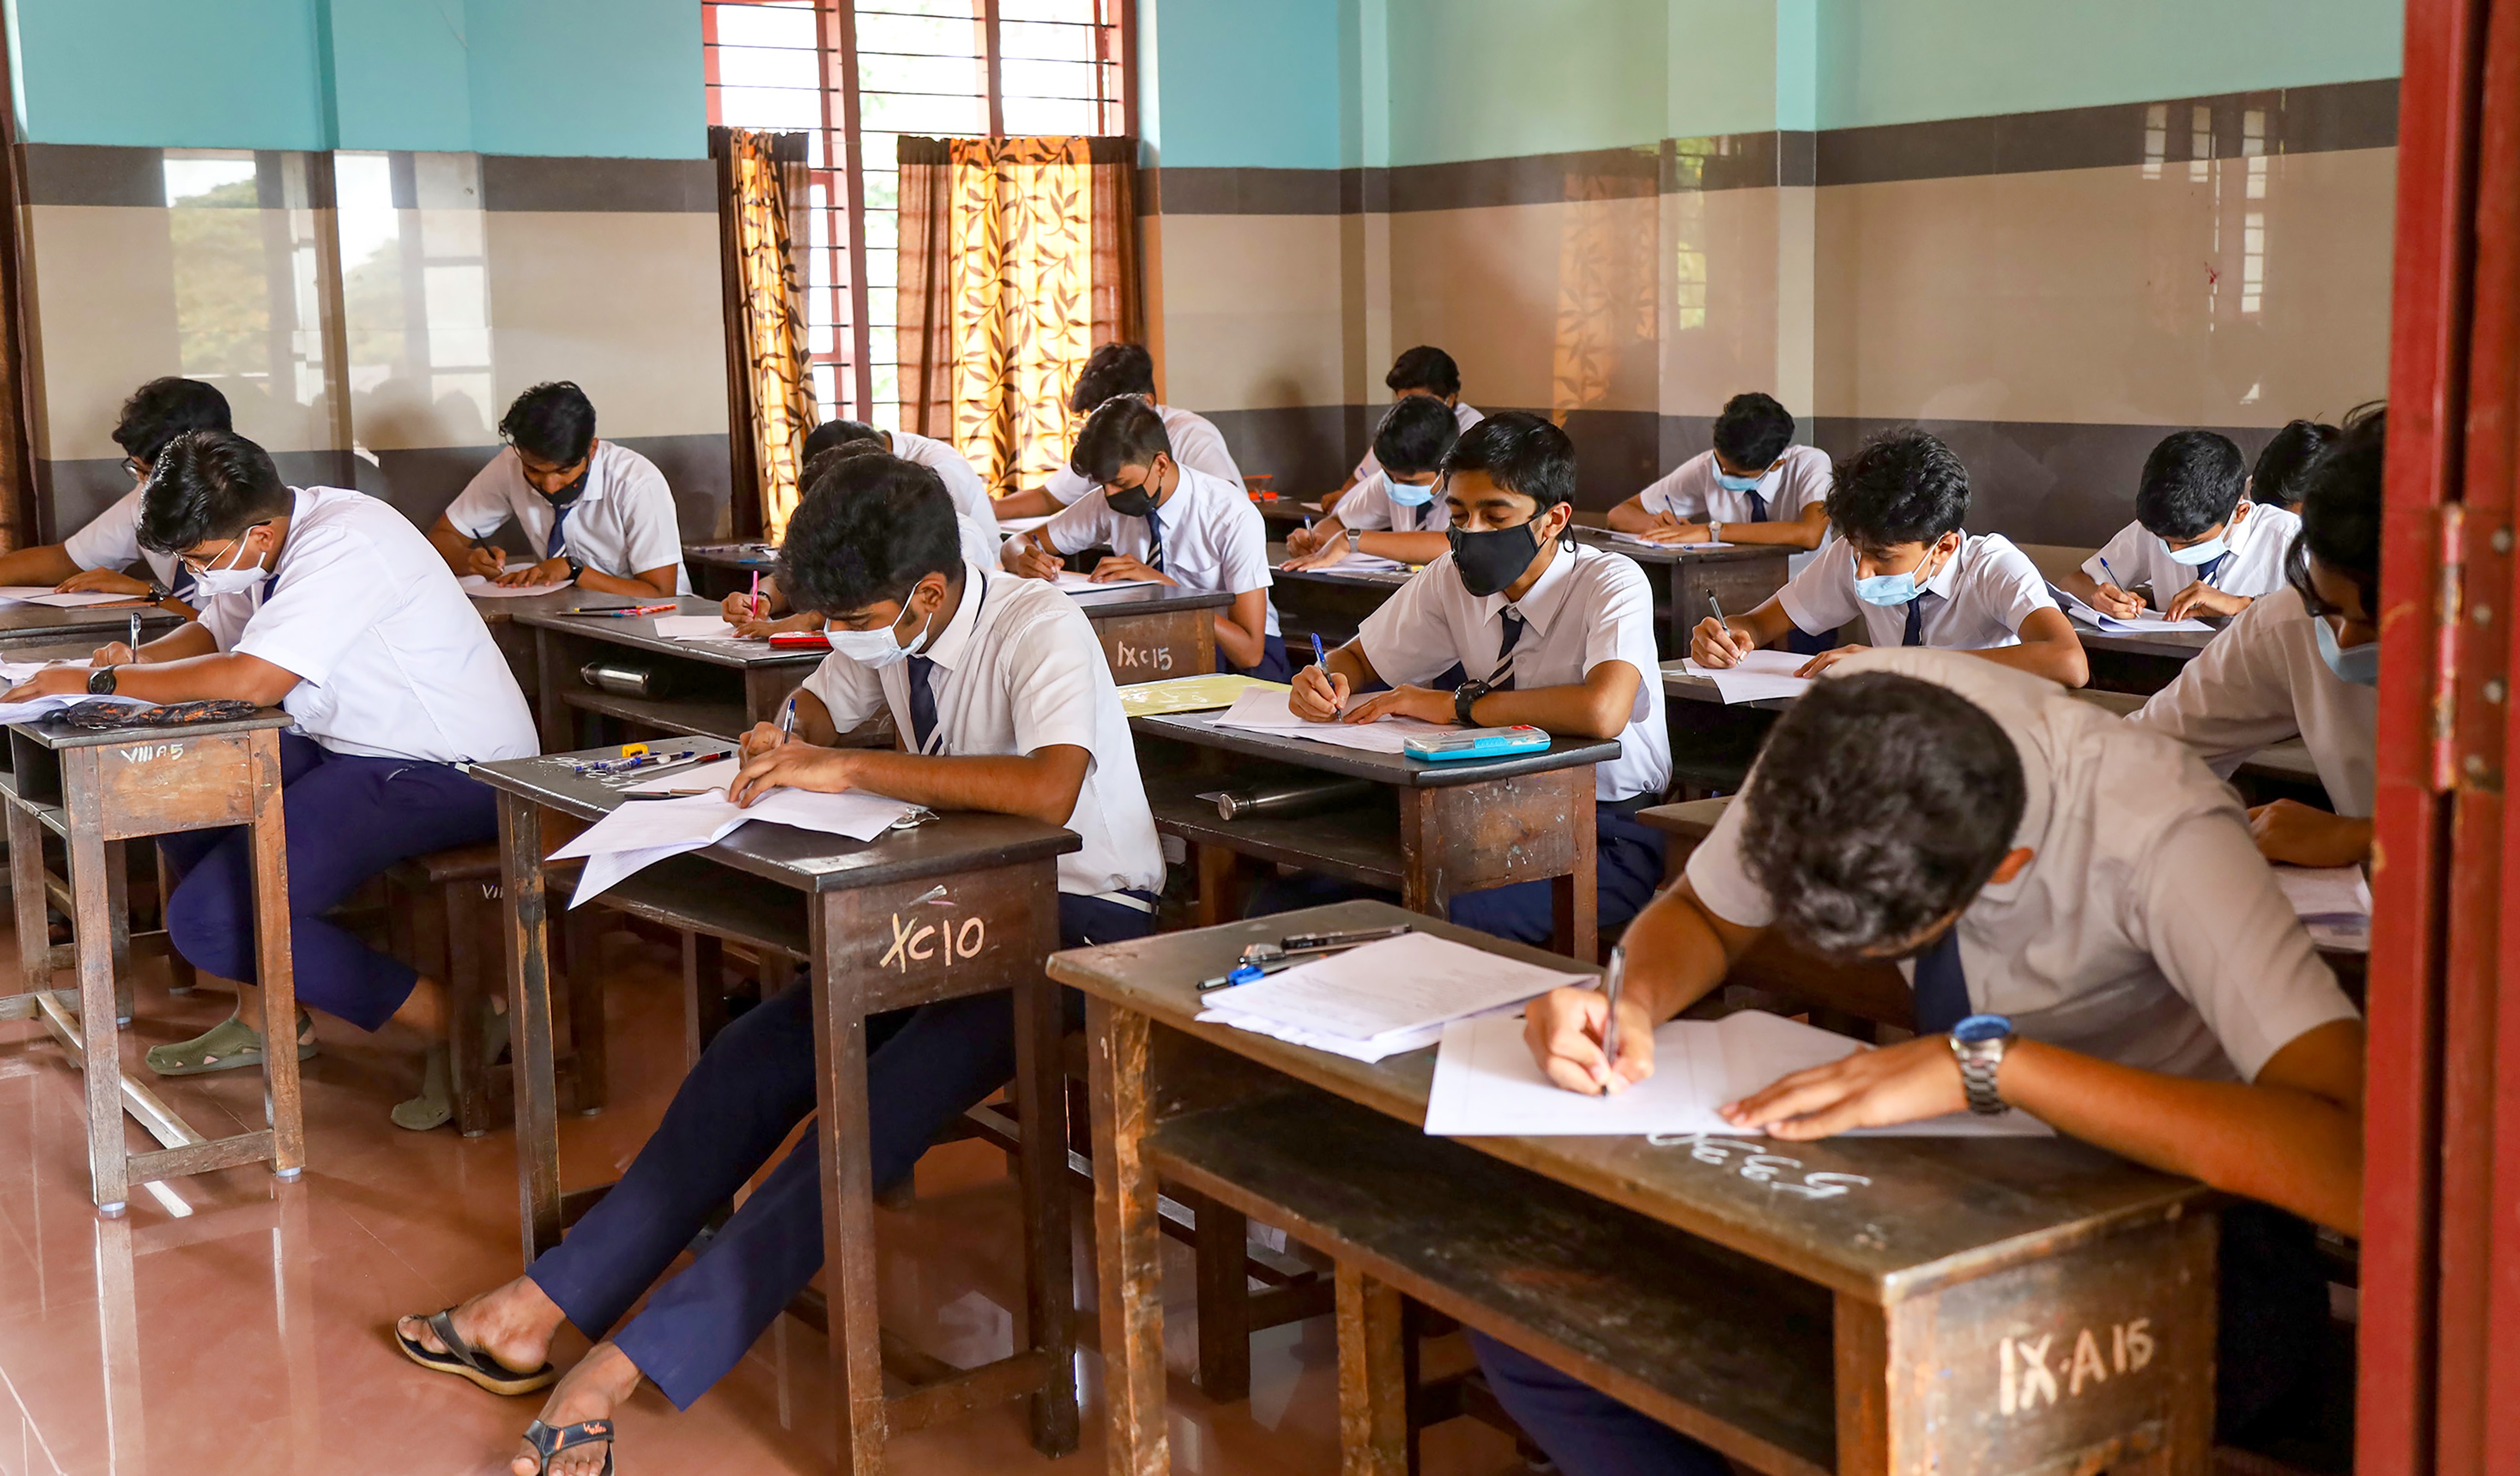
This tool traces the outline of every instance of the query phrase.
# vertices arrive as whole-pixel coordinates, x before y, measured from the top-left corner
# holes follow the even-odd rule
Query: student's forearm
[[[675,596],[674,582],[669,571],[662,582],[652,582],[648,577],[616,576],[590,567],[581,571],[576,583],[581,590],[641,600],[671,599]]]
[[[1729,953],[1722,925],[1707,912],[1685,880],[1658,895],[1633,918],[1621,941],[1631,967],[1622,986],[1656,1023],[1675,1017],[1720,984],[1733,962],[1758,935],[1735,929],[1740,945]]]
[[[161,703],[210,699],[242,699],[263,707],[277,705],[300,681],[294,674],[261,659],[245,654],[212,652],[170,661],[159,659],[116,668],[116,694]]]
[[[79,565],[71,559],[62,545],[44,545],[20,550],[0,556],[0,586],[54,586],[81,572]]]
[[[1614,531],[1641,533],[1663,523],[1663,515],[1644,510],[1639,497],[1632,497],[1613,507],[1605,515],[1606,525]]]
[[[426,533],[428,538],[458,577],[474,572],[471,564],[471,557],[474,547],[473,540],[442,519]]]
[[[1588,675],[1585,683],[1490,693],[1472,705],[1473,723],[1490,727],[1524,725],[1540,728],[1555,737],[1613,739],[1625,732],[1642,677],[1627,662],[1604,662]]]
[[[1781,546],[1804,550],[1817,549],[1825,536],[1826,523],[1824,517],[1785,521],[1748,522],[1724,522],[1721,530],[1723,542],[1753,546]]]
[[[1421,565],[1432,561],[1449,551],[1449,539],[1445,533],[1428,531],[1366,531],[1359,539],[1359,552],[1406,563]]]
[[[1779,601],[1772,597],[1745,615],[1731,615],[1729,623],[1738,630],[1746,630],[1757,647],[1764,648],[1781,640],[1800,629],[1783,609]]]
[[[1991,661],[2040,676],[2069,688],[2081,688],[2089,682],[2089,660],[2079,642],[2025,641],[2015,646],[1978,649],[1970,653]]]
[[[2082,569],[2078,567],[2054,581],[2057,587],[2089,604],[2098,593],[2098,581]]]
[[[1084,776],[1084,764],[1062,765],[1048,753],[1014,756],[929,756],[878,749],[847,749],[849,779],[855,786],[939,811],[979,811],[1025,816],[1053,826],[1064,825],[1073,812]]]
[[[1036,488],[1013,493],[993,501],[993,514],[999,520],[1054,514],[1062,510],[1062,505],[1045,489]]]
[[[1246,626],[1231,607],[1215,611],[1214,624],[1216,645],[1223,655],[1236,666],[1250,667],[1258,665],[1266,655],[1265,628],[1261,621],[1253,620]]]
[[[215,638],[207,628],[197,621],[189,621],[163,636],[141,646],[135,654],[139,663],[158,663],[182,660],[214,653],[218,650]]]

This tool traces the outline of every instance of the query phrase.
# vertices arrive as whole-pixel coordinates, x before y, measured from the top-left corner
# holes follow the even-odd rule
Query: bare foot
[[[591,1420],[608,1419],[634,1393],[643,1377],[635,1364],[609,1341],[597,1344],[554,1388],[538,1418],[555,1429]],[[600,1476],[608,1454],[608,1444],[598,1442],[567,1449],[552,1458],[547,1476]],[[511,1464],[515,1476],[535,1476],[546,1469],[530,1446],[526,1446]]]
[[[565,1316],[530,1277],[521,1277],[460,1304],[450,1319],[460,1337],[512,1370],[522,1374],[540,1368],[547,1360],[552,1339]],[[424,1318],[406,1317],[397,1324],[401,1334],[432,1352],[448,1352]]]

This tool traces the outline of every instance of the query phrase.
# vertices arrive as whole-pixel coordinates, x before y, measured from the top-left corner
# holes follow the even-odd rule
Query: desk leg
[[[533,631],[538,678],[537,720],[543,753],[564,753],[579,747],[573,740],[574,711],[561,695],[570,684],[562,667],[562,635],[536,626]]]
[[[1579,796],[1580,815],[1572,832],[1573,864],[1569,873],[1552,878],[1553,949],[1587,964],[1599,959],[1598,920],[1598,908],[1597,803],[1589,791]]]
[[[93,1198],[100,1214],[117,1218],[126,1210],[128,1184],[112,952],[106,945],[110,924],[104,841],[94,823],[71,825],[66,845],[85,1068],[83,1075]],[[66,813],[90,817],[98,813],[96,760],[93,749],[73,751],[63,765]]]
[[[7,801],[6,818],[13,909],[22,990],[30,996],[53,988],[53,958],[42,848],[46,832],[30,809],[14,801]]]
[[[1409,1471],[1407,1344],[1401,1293],[1343,1261],[1336,1266],[1335,1280],[1340,1464],[1342,1476],[1406,1476]]]
[[[266,1103],[273,1132],[273,1170],[284,1182],[297,1179],[305,1162],[300,1066],[294,1047],[297,1010],[294,988],[281,768],[277,732],[265,730],[254,733],[251,749],[255,774],[254,803],[249,824],[257,977],[265,1010],[266,1056],[265,1065]]]
[[[838,892],[809,898],[816,1061],[828,1319],[837,1430],[838,1468],[849,1476],[876,1476],[883,1467],[886,1423],[878,1319],[876,1237],[871,1175],[864,996],[861,977],[853,970],[833,970],[832,961],[852,929],[866,923],[849,905],[860,893]]]
[[[1161,1235],[1156,1176],[1146,1160],[1143,1140],[1152,1121],[1148,1076],[1151,1024],[1147,1016],[1088,998],[1100,1299],[1100,1334],[1110,1421],[1107,1471],[1113,1476],[1165,1476],[1169,1469],[1160,1269]]]
[[[1014,1093],[1023,1125],[1021,1166],[1027,1272],[1028,1345],[1048,1356],[1050,1385],[1029,1400],[1033,1445],[1045,1456],[1070,1454],[1078,1446],[1079,1426],[1073,1360],[1074,1256],[1068,1179],[1060,986],[1043,974],[1017,985],[1014,1000],[1017,1064]]]
[[[543,843],[541,811],[531,801],[503,791],[499,797],[502,890],[508,920],[506,955],[511,1002],[513,1079],[523,1253],[527,1265],[562,1239],[562,1221],[546,889],[541,865]]]
[[[118,1027],[128,1027],[134,1015],[134,986],[131,969],[130,927],[126,842],[110,840],[103,848],[111,924],[110,950],[115,980],[115,1016]]]

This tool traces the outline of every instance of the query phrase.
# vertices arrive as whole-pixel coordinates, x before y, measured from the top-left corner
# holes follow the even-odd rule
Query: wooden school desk
[[[0,783],[7,814],[10,871],[23,989],[0,1003],[0,1018],[38,1018],[85,1072],[87,1135],[94,1203],[108,1217],[123,1214],[131,1185],[267,1160],[281,1179],[295,1180],[304,1164],[299,1064],[293,1049],[268,1051],[264,1070],[270,1125],[214,1140],[198,1133],[121,1064],[115,1021],[127,1012],[130,937],[126,897],[126,842],[170,833],[243,825],[251,834],[257,974],[271,1020],[293,1022],[295,1015],[278,733],[294,720],[271,708],[250,718],[176,729],[71,730],[50,719],[8,726],[10,772]],[[75,940],[66,951],[47,947],[48,905],[69,917]],[[163,1145],[154,1151],[129,1151],[122,1120],[125,1109]],[[76,969],[75,1016],[50,980],[57,966]],[[61,875],[50,872],[43,858],[47,836],[59,840],[68,861]]]
[[[767,580],[776,566],[777,546],[756,541],[703,544],[686,544],[683,548],[684,562],[696,595],[715,603],[730,594],[749,591],[754,574]]]
[[[1052,956],[1052,976],[1088,994],[1101,1319],[1112,1473],[1154,1476],[1168,1466],[1156,1179],[1179,1183],[1288,1232],[1336,1259],[1342,1470],[1352,1476],[1397,1476],[1409,1468],[1401,1298],[1413,1298],[1595,1385],[1759,1471],[1801,1476],[2133,1470],[2201,1476],[2210,1468],[2217,1216],[2210,1191],[2067,1140],[1842,1140],[1805,1144],[1708,1135],[1659,1144],[1642,1137],[1442,1140],[1421,1135],[1433,1051],[1363,1063],[1195,1020],[1198,980],[1224,972],[1245,944],[1303,930],[1413,922],[1421,930],[1557,968],[1566,961],[1372,903],[1348,904]]]
[[[538,693],[536,711],[542,746],[551,753],[579,746],[579,712],[619,720],[640,736],[674,735],[736,737],[761,721],[775,721],[787,698],[827,652],[778,650],[761,642],[678,640],[657,635],[654,616],[615,617],[569,614],[569,608],[662,603],[571,591],[567,603],[519,610],[513,619],[535,632]],[[670,684],[662,696],[635,696],[600,691],[581,676],[582,667],[597,659],[650,670]],[[675,614],[715,616],[721,612],[715,603],[688,596],[679,598]]]
[[[21,652],[26,647],[84,642],[77,654],[84,657],[99,647],[127,639],[129,616],[136,611],[143,616],[143,643],[164,636],[184,622],[180,617],[156,605],[135,604],[61,608],[31,604],[14,603],[0,605],[0,654],[20,660],[36,658]]]
[[[1669,659],[1687,655],[1693,627],[1714,612],[1708,598],[1719,601],[1728,616],[1744,616],[1776,593],[1786,582],[1788,559],[1802,550],[1771,545],[1737,545],[1692,552],[1689,546],[1656,546],[1635,542],[1601,529],[1576,525],[1573,535],[1591,546],[1629,557],[1642,566],[1654,583],[1656,610],[1663,618],[1659,654]]]
[[[570,587],[543,595],[510,598],[469,597],[473,608],[478,612],[530,707],[540,713],[540,680],[537,633],[533,627],[521,624],[516,616],[528,611],[552,612],[602,599]]]
[[[1282,543],[1272,543],[1267,550],[1274,576],[1272,595],[1291,655],[1298,649],[1308,649],[1310,636],[1319,634],[1327,646],[1334,648],[1355,637],[1365,618],[1382,605],[1411,576],[1410,570],[1353,570],[1336,566],[1304,572],[1283,567],[1290,555]]]
[[[2212,641],[2218,632],[2106,633],[2078,620],[2072,623],[2087,654],[2091,671],[2090,688],[2147,695],[2175,682],[2189,660]]]
[[[1196,592],[1156,584],[1095,592],[1077,601],[1093,627],[1115,682],[1123,686],[1176,676],[1205,674],[1215,670],[1216,651],[1212,611],[1231,605],[1234,597],[1222,592]]]
[[[880,1472],[885,1438],[1010,1398],[1030,1398],[1034,1446],[1050,1455],[1074,1450],[1077,1420],[1072,1366],[1070,1238],[1063,1143],[1056,1134],[1027,1135],[1022,1160],[1027,1341],[1013,1356],[889,1397],[883,1392],[867,1109],[865,1019],[875,1013],[1012,987],[1017,1022],[1016,1101],[1024,1123],[1062,1119],[1059,992],[1043,976],[1041,959],[1058,946],[1056,859],[1082,844],[1072,832],[1015,817],[954,813],[869,843],[755,822],[708,848],[643,870],[606,893],[599,904],[719,943],[730,940],[805,963],[813,996],[830,1339],[841,1471]],[[573,822],[596,821],[622,802],[611,785],[571,772],[571,758],[616,755],[608,750],[473,765],[472,773],[498,791],[524,1260],[529,1263],[610,1185],[561,1193],[549,957],[549,909],[567,900],[547,894],[544,858]],[[696,1018],[715,1006],[715,978],[693,978]]]
[[[1528,880],[1550,880],[1555,900],[1554,944],[1569,956],[1590,961],[1598,951],[1595,764],[1618,757],[1618,741],[1557,738],[1544,751],[1490,761],[1433,763],[1214,725],[1215,712],[1131,718],[1156,828],[1191,845],[1199,880],[1199,920],[1214,923],[1239,912],[1240,857],[1264,864],[1288,864],[1344,880],[1396,891],[1409,911],[1440,917],[1455,895]],[[1377,788],[1327,811],[1289,817],[1261,815],[1227,821],[1201,792],[1294,781],[1366,781]]]

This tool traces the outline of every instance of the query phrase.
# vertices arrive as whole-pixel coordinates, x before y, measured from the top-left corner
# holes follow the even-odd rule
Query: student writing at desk
[[[1458,364],[1447,351],[1432,345],[1417,345],[1399,354],[1385,377],[1386,387],[1393,393],[1395,406],[1413,398],[1425,398],[1442,404],[1453,417],[1457,433],[1465,432],[1483,419],[1482,413],[1460,401],[1462,382]],[[1348,492],[1387,468],[1377,449],[1372,446],[1338,488],[1323,496],[1321,503],[1325,513],[1335,512]]]
[[[472,480],[428,534],[457,575],[480,575],[508,585],[570,584],[587,591],[639,600],[689,592],[679,522],[670,488],[654,464],[629,448],[598,438],[595,408],[574,382],[557,381],[534,385],[513,401],[498,427],[507,447]],[[514,519],[540,559],[511,568],[505,551],[477,544]]]
[[[1147,403],[1161,420],[1179,464],[1231,484],[1238,497],[1245,495],[1242,475],[1216,425],[1204,418],[1185,409],[1155,403],[1152,358],[1141,344],[1113,342],[1096,349],[1081,370],[1069,395],[1069,409],[1078,416],[1088,415],[1116,399],[1129,396]],[[1072,463],[1052,471],[1038,488],[1017,491],[997,500],[994,511],[999,518],[1052,515],[1095,490],[1096,483],[1076,470]]]
[[[455,766],[538,752],[532,716],[480,617],[419,531],[392,506],[350,490],[285,486],[264,450],[231,432],[191,431],[162,450],[144,491],[142,545],[179,556],[194,578],[202,615],[135,652],[119,643],[97,651],[95,669],[51,668],[10,694],[112,693],[164,703],[228,697],[287,709],[297,726],[280,737],[293,968],[299,1001],[374,1033],[388,1028],[428,1051],[429,1073],[421,1096],[394,1109],[398,1125],[425,1130],[448,1119],[441,985],[364,943],[325,914],[399,859],[451,847],[486,843],[497,833],[493,793]],[[192,1041],[151,1049],[145,1059],[158,1074],[181,1075],[260,1066],[267,1029],[256,980],[249,836],[243,828],[178,833],[159,842],[179,879],[165,910],[173,947],[199,969],[239,983],[237,1014]],[[312,1021],[301,1016],[292,1030],[301,1056],[313,1052]]]
[[[1263,520],[1239,487],[1174,460],[1167,426],[1153,405],[1125,397],[1095,411],[1078,437],[1069,468],[1099,489],[1068,506],[1040,528],[1008,540],[1001,555],[1005,568],[1033,578],[1056,579],[1065,555],[1100,546],[1114,550],[1094,568],[1093,580],[1148,579],[1187,590],[1230,593],[1235,603],[1213,612],[1218,670],[1277,681],[1292,673],[1269,593],[1273,583]]]
[[[2253,846],[2240,807],[2189,751],[2039,681],[1948,651],[1881,650],[1840,664],[1779,719],[1742,794],[1688,861],[1685,876],[1628,930],[1618,1060],[1602,1059],[1602,995],[1562,988],[1532,1004],[1525,1036],[1547,1075],[1572,1092],[1619,1091],[1654,1071],[1652,1027],[1702,997],[1770,929],[1828,960],[1898,960],[1914,987],[1916,1039],[1790,1075],[1723,1110],[1740,1128],[1795,1141],[1960,1111],[2016,1107],[2123,1156],[2260,1202],[2224,1212],[2218,1429],[2228,1439],[2266,1411],[2307,1372],[2328,1307],[2310,1220],[2355,1233],[2361,1206],[2363,1028]],[[1724,1463],[1677,1433],[1500,1344],[1480,1338],[1478,1351],[1502,1402],[1569,1474],[1726,1471]]]
[[[1663,877],[1663,836],[1631,814],[1659,800],[1672,770],[1656,658],[1650,586],[1634,560],[1565,538],[1577,477],[1574,448],[1562,430],[1538,417],[1513,411],[1485,419],[1458,441],[1443,464],[1443,492],[1452,514],[1451,552],[1427,565],[1365,621],[1357,638],[1296,674],[1289,707],[1315,722],[1365,722],[1388,714],[1473,727],[1531,725],[1556,736],[1619,739],[1621,755],[1596,767],[1598,919],[1606,929],[1632,917]],[[1451,919],[1508,939],[1546,945],[1553,929],[1551,884],[1534,881],[1464,894],[1450,901]],[[1416,686],[1456,665],[1479,676],[1450,691]],[[1359,694],[1376,681],[1394,684],[1390,692]]]
[[[1903,429],[1877,435],[1845,464],[1825,505],[1841,550],[1817,558],[1758,608],[1726,622],[1708,616],[1692,634],[1690,655],[1701,667],[1730,668],[1745,653],[1794,634],[1821,636],[1861,615],[1873,646],[1956,648],[2075,688],[2089,681],[2089,665],[2079,639],[2028,557],[2001,535],[1967,535],[1962,528],[1970,501],[1966,470],[1946,445],[1922,430]],[[1809,677],[1868,647],[1855,644],[1817,654],[1800,671]]]
[[[165,377],[143,384],[123,403],[112,436],[126,454],[122,467],[133,478],[133,488],[62,544],[30,547],[0,555],[0,586],[51,585],[61,592],[128,594],[189,618],[194,614],[190,580],[174,557],[142,548],[138,540],[143,487],[161,449],[175,437],[189,430],[230,430],[231,407],[216,387],[198,380]],[[124,572],[134,562],[146,563],[151,576],[146,581]]]
[[[2319,867],[2360,864],[2370,857],[2374,793],[2378,661],[2378,610],[2385,415],[2376,406],[2350,417],[2340,438],[2301,474],[2301,530],[2287,557],[2287,589],[2258,600],[2129,721],[2187,743],[2225,777],[2259,747],[2299,735],[2307,745],[2336,814],[2283,798],[2251,811],[2260,850],[2273,861]]]
[[[2236,615],[2255,599],[2283,588],[2283,557],[2300,525],[2299,517],[2277,506],[2255,503],[2248,494],[2240,452],[2228,438],[2209,431],[2182,431],[2164,438],[2148,456],[2136,497],[2136,517],[2079,569],[2069,572],[2058,585],[2105,613],[2129,619],[2151,604],[2175,620],[2200,614]],[[2149,588],[2149,600],[2136,592]]]
[[[797,600],[828,614],[834,648],[799,695],[795,739],[765,724],[745,738],[739,802],[784,785],[831,792],[858,786],[938,809],[1024,815],[1076,831],[1084,846],[1057,862],[1061,947],[1084,947],[1147,934],[1164,867],[1123,713],[1097,638],[1075,603],[1053,588],[962,560],[950,503],[932,470],[882,455],[846,459],[809,491],[788,527],[779,575]],[[611,1414],[645,1378],[686,1409],[735,1364],[820,1267],[824,1249],[816,1140],[809,1135],[742,1204],[690,1269],[658,1287],[635,1319],[613,1327],[817,1103],[811,991],[801,985],[739,1017],[713,1042],[618,1185],[523,1276],[430,1319],[404,1319],[398,1339],[413,1360],[501,1393],[523,1393],[554,1381],[545,1358],[562,1319],[600,1341],[550,1395],[539,1424],[554,1429],[601,1421],[595,1440],[554,1457],[551,1472],[590,1476],[607,1465]],[[873,1181],[878,1191],[904,1179],[939,1130],[1013,1075],[1014,1049],[1009,997],[993,993],[870,1019],[867,1069]],[[834,750],[835,735],[888,709],[908,751]],[[516,1460],[520,1476],[544,1469],[529,1453]]]
[[[959,537],[965,559],[996,568],[1003,544],[975,472],[949,446],[904,433],[877,431],[857,422],[828,422],[807,437],[807,455],[798,476],[799,488],[810,487],[842,459],[865,455],[894,455],[888,434],[923,443],[922,457],[902,457],[936,471],[954,503]],[[783,632],[824,629],[825,620],[818,611],[793,609],[774,576],[760,579],[758,592],[733,591],[721,601],[721,614],[742,638],[759,639]],[[960,465],[978,511],[956,487],[956,479],[937,464],[945,457]]]
[[[1765,393],[1747,392],[1728,400],[1712,430],[1712,447],[1609,511],[1608,526],[1656,543],[1679,544],[1713,541],[1817,550],[1826,535],[1832,471],[1829,457],[1816,447],[1790,445],[1796,422],[1780,403]]]
[[[1291,530],[1286,537],[1290,569],[1329,568],[1355,551],[1415,565],[1426,564],[1449,551],[1450,505],[1436,495],[1439,467],[1461,434],[1453,412],[1440,401],[1421,395],[1405,395],[1388,408],[1376,429],[1373,450],[1378,469],[1346,492],[1336,512],[1314,526]]]

